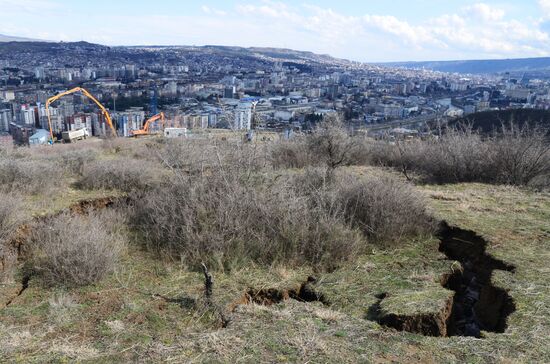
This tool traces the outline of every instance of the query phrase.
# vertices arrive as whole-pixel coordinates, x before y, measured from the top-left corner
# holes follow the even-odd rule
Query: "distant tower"
[[[158,112],[158,94],[157,87],[155,84],[152,89],[153,92],[152,93],[150,104],[150,109],[151,115],[156,115]]]

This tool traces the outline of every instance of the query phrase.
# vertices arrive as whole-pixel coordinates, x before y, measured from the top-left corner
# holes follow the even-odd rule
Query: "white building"
[[[10,109],[3,109],[1,110],[0,111],[0,132],[5,132],[9,131],[9,125],[13,120],[12,113]]]
[[[250,130],[252,125],[252,114],[253,104],[249,102],[243,102],[238,105],[235,111],[235,118],[234,122],[233,129],[238,130]]]

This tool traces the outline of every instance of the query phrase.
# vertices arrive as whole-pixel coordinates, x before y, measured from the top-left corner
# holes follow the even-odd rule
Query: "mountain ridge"
[[[519,58],[491,59],[485,60],[481,59],[475,60],[427,61],[399,62],[394,62],[376,63],[379,65],[390,67],[398,67],[414,69],[427,69],[437,71],[453,73],[478,74],[516,72],[545,71],[550,71],[550,57],[532,57],[528,58]]]

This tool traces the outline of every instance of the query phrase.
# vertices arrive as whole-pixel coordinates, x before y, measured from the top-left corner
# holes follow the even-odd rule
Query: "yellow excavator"
[[[75,93],[80,93],[85,96],[92,100],[101,110],[104,117],[114,137],[117,137],[116,131],[113,125],[111,117],[106,108],[92,95],[85,89],[80,87],[77,87],[72,89],[58,94],[48,99],[45,105],[48,121],[50,132],[50,142],[52,143],[55,141],[51,122],[51,117],[49,109],[50,104],[54,102],[62,97]]]
[[[165,124],[165,113],[161,112],[157,114],[148,119],[145,123],[142,129],[130,131],[130,136],[135,137],[150,135],[153,134],[149,132],[150,126],[153,122],[160,120],[161,123],[164,130]]]

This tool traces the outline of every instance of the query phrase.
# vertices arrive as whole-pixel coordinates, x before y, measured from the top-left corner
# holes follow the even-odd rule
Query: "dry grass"
[[[338,167],[328,179],[325,160],[318,169],[288,170],[268,164],[270,146],[219,141],[167,142],[129,140],[99,149],[97,160],[115,165],[121,160],[144,160],[169,177],[168,183],[152,184],[144,195],[134,182],[128,184],[129,195],[144,199],[134,201],[139,209],[132,212],[136,242],[149,244],[154,250],[173,253],[181,259],[159,259],[157,255],[129,244],[129,254],[122,254],[100,279],[85,288],[71,284],[55,287],[40,285],[39,274],[32,277],[28,288],[7,307],[0,309],[0,361],[47,362],[81,361],[108,362],[161,361],[186,362],[285,362],[400,362],[548,362],[549,317],[547,265],[549,196],[515,187],[468,184],[420,187],[429,190],[431,211],[455,225],[482,233],[490,242],[487,252],[517,266],[517,273],[494,272],[493,283],[508,290],[517,303],[517,310],[509,319],[509,327],[504,334],[488,334],[484,341],[471,338],[433,338],[385,329],[367,319],[369,307],[377,303],[376,293],[389,292],[391,311],[412,313],[435,308],[438,297],[452,293],[441,287],[439,280],[454,264],[441,256],[436,239],[421,237],[424,223],[429,224],[423,195],[413,186],[388,177],[380,168]],[[66,222],[45,221],[34,241],[47,240],[65,249],[39,249],[37,257],[61,251],[69,255],[68,266],[88,263],[74,260],[87,249],[72,247],[81,240],[114,242],[100,237],[112,233],[107,223],[89,229],[90,219],[82,215],[67,232]],[[249,288],[260,289],[299,287],[311,274],[317,278],[315,289],[324,294],[330,305],[289,300],[273,306],[235,305]],[[205,259],[214,277],[213,299],[232,318],[227,328],[219,329],[219,315],[200,306],[204,295],[204,277],[190,268]],[[62,168],[71,179],[79,178],[77,169]],[[98,191],[73,190],[79,196],[91,196]],[[111,250],[102,248],[94,257],[111,256]],[[24,157],[38,160],[38,156],[15,151]],[[97,162],[91,159],[83,163],[85,169]],[[399,244],[385,244],[386,240],[399,240]],[[52,283],[65,280],[51,277]],[[349,164],[364,163],[351,159]]]
[[[0,195],[0,247],[12,237],[23,220],[23,215],[22,211],[23,207],[20,196],[6,195]]]

